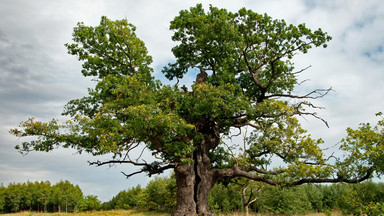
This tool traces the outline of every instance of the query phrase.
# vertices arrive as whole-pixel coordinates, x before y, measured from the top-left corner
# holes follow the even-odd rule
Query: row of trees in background
[[[249,211],[253,212],[275,214],[303,214],[315,212],[324,212],[331,216],[331,210],[340,210],[345,214],[362,215],[360,214],[373,215],[384,215],[384,183],[378,183],[368,182],[357,184],[347,184],[341,183],[337,184],[325,185],[311,184],[294,187],[279,187],[258,183],[252,183],[248,182],[243,179],[236,179],[235,181],[218,183],[211,191],[209,197],[209,206],[212,211],[218,213],[242,212],[248,201],[253,201],[249,206]],[[103,204],[103,209],[107,210],[112,209],[143,209],[155,211],[161,211],[172,212],[176,204],[176,183],[174,178],[155,177],[145,188],[139,186],[120,192],[108,202]]]
[[[101,203],[96,196],[89,195],[84,197],[83,193],[78,185],[76,186],[67,181],[61,181],[54,185],[53,185],[48,181],[20,183],[11,183],[6,187],[2,185],[0,187],[0,213],[4,213],[24,211],[55,212],[72,212],[86,210],[100,209]]]
[[[274,187],[259,183],[249,182],[243,179],[236,179],[235,181],[218,183],[211,191],[209,197],[209,206],[212,211],[225,213],[246,211],[244,207],[248,207],[250,212],[277,214],[304,214],[314,212],[324,212],[330,215],[331,210],[339,210],[346,214],[361,215],[384,215],[384,183],[367,182],[358,184],[347,184],[317,185],[312,184],[293,187]],[[84,196],[79,186],[75,186],[68,181],[62,181],[54,185],[49,182],[32,182],[13,184],[6,186],[0,186],[0,213],[16,212],[21,211],[70,212],[96,210],[127,209],[136,209],[153,211],[172,212],[176,205],[176,180],[173,175],[169,178],[165,177],[157,177],[150,181],[146,187],[137,186],[120,192],[108,202],[101,203],[95,195]]]
[[[358,184],[349,184],[341,183],[329,185],[308,184],[295,187],[273,187],[261,184],[247,185],[241,185],[242,189],[246,189],[245,200],[255,200],[249,206],[251,212],[278,214],[305,214],[315,212],[322,212],[331,215],[331,210],[340,210],[345,214],[362,215],[360,214],[373,215],[384,215],[384,183],[365,182]],[[239,185],[231,183],[229,185],[219,184],[213,188],[210,194],[209,203],[213,211],[228,212],[237,211],[241,211],[244,207],[246,203],[242,198],[243,194],[243,190],[235,190]],[[253,186],[253,194],[250,193]]]

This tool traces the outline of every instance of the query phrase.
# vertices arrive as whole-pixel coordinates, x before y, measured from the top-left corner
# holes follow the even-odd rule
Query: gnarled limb
[[[245,170],[238,166],[233,167],[228,169],[215,170],[215,178],[232,177],[244,177],[252,180],[266,183],[270,185],[275,185],[275,186],[279,185],[284,186],[295,186],[304,184],[309,183],[336,183],[340,182],[351,183],[358,183],[366,180],[372,177],[373,173],[373,169],[368,169],[365,175],[361,176],[360,178],[352,179],[345,178],[341,176],[334,178],[305,178],[297,180],[291,181],[287,181],[273,180],[269,178],[264,175],[260,175],[249,172]]]

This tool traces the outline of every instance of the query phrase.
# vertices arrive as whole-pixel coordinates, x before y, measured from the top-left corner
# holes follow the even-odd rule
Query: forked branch
[[[327,89],[316,89],[304,95],[300,95],[282,94],[273,94],[265,96],[266,99],[276,97],[281,97],[297,99],[316,99],[321,98],[328,94],[331,91],[333,91],[332,87],[331,87]]]

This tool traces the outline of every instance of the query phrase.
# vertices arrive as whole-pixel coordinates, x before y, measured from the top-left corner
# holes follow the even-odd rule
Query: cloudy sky
[[[345,134],[345,128],[350,127],[356,128],[359,122],[376,122],[375,113],[384,110],[384,3],[380,0],[236,0],[198,1],[192,0],[113,0],[55,0],[0,0],[0,183],[49,180],[53,183],[66,179],[82,188],[85,194],[95,194],[103,201],[109,200],[120,191],[139,184],[144,185],[150,180],[145,176],[139,175],[126,180],[120,172],[134,171],[134,167],[89,167],[86,161],[96,159],[89,156],[76,154],[71,150],[59,150],[49,153],[33,152],[23,157],[13,147],[22,141],[8,134],[9,129],[18,126],[19,122],[33,116],[39,120],[49,120],[53,118],[59,118],[64,105],[71,99],[82,97],[86,94],[86,88],[92,85],[92,81],[80,75],[81,65],[75,57],[67,54],[64,44],[71,41],[72,28],[80,21],[88,25],[97,25],[102,15],[115,19],[125,18],[137,27],[137,34],[145,43],[154,59],[153,67],[158,78],[162,78],[160,71],[163,66],[173,60],[171,49],[174,44],[170,38],[172,32],[168,30],[169,23],[180,10],[188,8],[201,1],[206,8],[209,4],[233,11],[245,7],[259,13],[266,13],[276,19],[285,19],[288,23],[297,24],[304,23],[314,29],[321,28],[333,37],[328,48],[311,50],[308,54],[298,56],[295,60],[297,69],[313,66],[299,78],[311,80],[303,85],[301,89],[325,88],[332,87],[335,91],[315,103],[327,109],[317,112],[329,122],[329,129],[320,121],[310,118],[302,119],[303,124],[314,137],[323,138],[328,145],[336,144]]]

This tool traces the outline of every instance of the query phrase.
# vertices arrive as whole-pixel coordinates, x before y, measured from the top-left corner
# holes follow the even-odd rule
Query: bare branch
[[[129,160],[112,160],[101,162],[103,161],[98,160],[94,162],[88,161],[89,165],[104,166],[102,165],[113,164],[132,164],[136,166],[146,166],[149,164],[145,163],[140,163]]]
[[[329,125],[328,122],[324,119],[317,115],[317,113],[301,112],[297,114],[301,115],[299,116],[308,115],[309,115],[315,118],[321,120],[329,129]]]
[[[228,137],[231,141],[233,137],[236,137],[240,136],[242,132],[241,127],[238,127],[239,133],[232,135],[229,137]]]
[[[141,170],[128,174],[121,172],[128,178],[134,175],[145,172],[149,174],[149,176],[153,175],[154,174],[158,174],[164,172],[165,170],[175,168],[175,164],[169,164],[165,166],[161,166],[162,163],[158,162],[148,163],[144,161],[144,163],[139,163],[134,161],[128,160],[114,160],[104,161],[104,162],[97,160],[99,161],[92,162],[88,161],[89,165],[94,165],[98,166],[116,164],[132,164],[136,166],[140,166],[144,167]]]
[[[142,157],[143,153],[146,148],[146,145],[142,150],[139,156],[136,160],[137,161]]]
[[[316,89],[310,92],[305,95],[300,95],[282,94],[273,94],[265,96],[266,99],[276,97],[282,97],[298,99],[316,99],[321,98],[328,94],[331,91],[333,91],[332,86],[331,88],[325,89]]]
[[[339,142],[329,147],[321,149],[323,151],[325,151],[335,147],[341,143],[342,142]],[[333,153],[332,152],[332,154],[333,154]]]
[[[229,152],[229,153],[236,162],[237,166],[238,165],[238,161],[233,151],[231,150],[233,149],[229,146],[223,141],[222,142],[227,148]]]
[[[304,80],[299,83],[298,84],[298,85],[302,85],[304,83],[308,81],[310,81],[310,79],[306,79]]]
[[[145,171],[143,170],[142,170],[128,174],[124,173],[126,172],[121,172],[122,174],[126,176],[127,179],[134,175],[139,174]]]
[[[301,71],[294,72],[291,74],[299,74],[303,72],[312,67],[310,64],[309,66],[306,67],[306,68],[299,70]]]
[[[245,130],[245,132],[243,136],[243,149],[244,147],[243,152],[243,157],[246,158],[247,148],[246,149],[247,145],[247,139],[248,127],[246,127]]]
[[[295,107],[294,107],[298,115],[303,116],[311,116],[320,120],[329,128],[328,122],[324,119],[319,116],[318,116],[316,112],[304,112],[300,111],[300,107],[301,109],[302,105],[305,105],[312,108],[317,109],[325,109],[322,107],[316,106],[309,102],[305,101],[304,101],[295,105]]]

